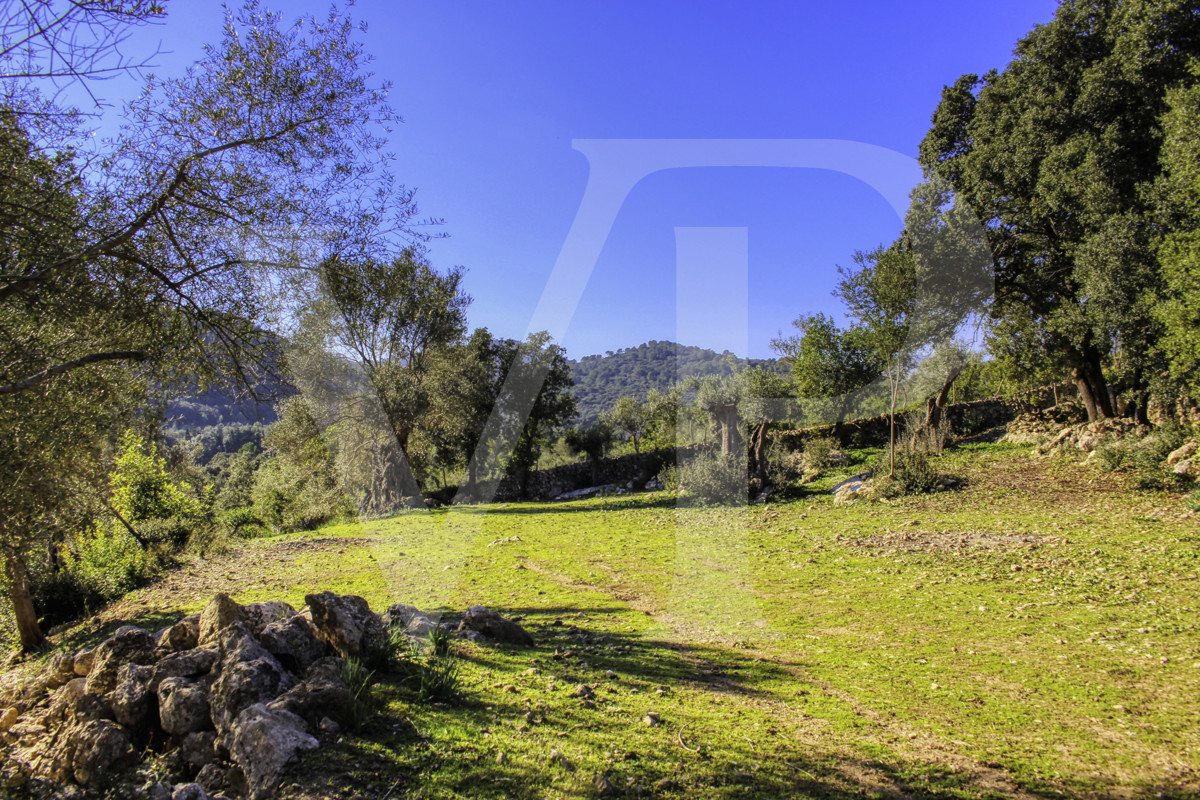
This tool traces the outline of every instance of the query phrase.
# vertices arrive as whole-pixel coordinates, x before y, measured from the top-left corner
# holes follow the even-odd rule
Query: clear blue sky
[[[450,238],[432,244],[434,264],[466,266],[471,323],[508,336],[523,337],[583,196],[589,166],[571,140],[607,138],[731,138],[842,139],[873,144],[914,157],[943,85],[966,73],[1005,67],[1018,37],[1051,18],[1058,3],[1049,0],[872,2],[677,3],[576,0],[444,3],[362,0],[353,12],[370,24],[365,40],[378,75],[394,82],[392,104],[406,119],[392,139],[400,179],[417,188],[422,212],[444,218]],[[892,240],[901,228],[897,215],[878,193],[852,177],[821,169],[711,168],[659,172],[638,183],[623,205],[563,341],[573,358],[675,336],[675,228],[683,226],[748,227],[750,301],[748,334],[715,326],[698,345],[720,349],[747,340],[750,356],[770,356],[769,339],[801,313],[839,310],[830,295],[838,264],[849,264],[852,252]],[[220,34],[221,11],[217,3],[174,0],[165,24],[140,33],[133,46],[162,41],[159,74],[172,74]],[[329,8],[321,1],[266,4],[290,15]]]

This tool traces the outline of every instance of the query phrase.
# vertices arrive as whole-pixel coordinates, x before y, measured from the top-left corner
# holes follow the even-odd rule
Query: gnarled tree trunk
[[[9,586],[9,592],[19,636],[20,646],[23,651],[27,652],[46,648],[50,643],[41,630],[28,588],[25,564],[20,558],[12,554],[8,554],[6,560],[6,574]]]

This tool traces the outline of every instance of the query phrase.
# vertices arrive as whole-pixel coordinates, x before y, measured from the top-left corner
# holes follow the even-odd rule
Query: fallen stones
[[[217,595],[209,602],[201,613],[198,622],[198,644],[205,644],[216,641],[220,631],[231,625],[241,621],[243,617],[243,609],[226,594],[222,593]]]
[[[475,631],[493,642],[526,646],[532,646],[534,642],[532,636],[520,625],[483,606],[471,606],[462,617],[458,630],[461,633],[468,631]]]
[[[157,645],[161,648],[176,650],[186,650],[196,647],[199,643],[199,623],[201,614],[192,614],[160,632],[156,641]]]
[[[363,598],[350,595],[337,595],[331,592],[306,595],[305,601],[312,613],[312,621],[321,639],[331,646],[341,657],[367,660],[386,645],[386,632],[379,616],[373,613]]]
[[[294,615],[288,618],[272,622],[263,627],[257,637],[264,648],[286,666],[296,671],[304,671],[315,661],[325,655],[327,649],[312,622],[302,616]]]
[[[152,693],[151,684],[155,671],[153,667],[134,664],[125,664],[120,667],[117,684],[108,699],[117,723],[134,730],[141,730],[149,724],[152,711],[151,700]]]
[[[318,740],[306,733],[304,720],[289,711],[269,708],[261,704],[255,704],[242,711],[231,727],[229,749],[233,757],[243,768],[248,785],[251,800],[260,800],[269,796],[278,783],[284,768],[298,751],[315,750],[319,745]]]
[[[184,677],[168,677],[159,684],[157,693],[160,723],[163,730],[180,738],[212,727],[209,696],[203,685]]]
[[[387,646],[388,625],[418,639],[441,627],[413,605],[395,604],[380,618],[362,598],[325,593],[308,596],[308,606],[298,612],[286,603],[268,602],[241,606],[225,595],[215,596],[200,614],[189,615],[155,634],[127,625],[93,648],[51,658],[44,673],[22,690],[12,708],[0,708],[1,762],[18,769],[22,780],[33,778],[97,788],[149,752],[161,755],[162,780],[144,787],[145,796],[221,800],[220,792],[251,798],[268,798],[294,756],[319,746],[315,734],[329,735],[349,724],[355,701],[341,676],[345,657],[369,658]],[[462,615],[459,635],[481,641],[529,645],[534,640],[518,623],[477,605]],[[62,796],[77,796],[81,790],[67,786]]]
[[[146,630],[126,626],[97,646],[93,654],[93,661],[87,676],[87,691],[96,694],[106,694],[116,688],[120,666],[130,663],[141,665],[152,664],[155,660],[155,643],[153,637]]]

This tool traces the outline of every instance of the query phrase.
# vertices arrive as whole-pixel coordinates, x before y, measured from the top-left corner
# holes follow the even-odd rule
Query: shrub
[[[398,677],[400,683],[415,691],[421,701],[449,701],[457,695],[460,681],[460,666],[458,658],[450,646],[450,634],[442,628],[436,628],[430,632],[426,647],[408,638],[400,627],[393,627],[388,631],[391,650],[388,670]]]
[[[803,461],[805,466],[812,470],[819,470],[824,469],[831,465],[830,456],[838,447],[836,440],[830,436],[815,437],[804,442]]]
[[[676,465],[670,465],[663,469],[657,476],[663,485],[664,490],[673,494],[678,493],[680,486],[679,471]]]
[[[748,478],[746,464],[741,456],[724,457],[715,452],[699,454],[679,468],[679,489],[693,500],[703,503],[724,504],[741,504],[746,502],[748,493]]]
[[[876,458],[872,466],[872,471],[875,477],[872,483],[875,494],[881,497],[889,498],[930,493],[941,488],[941,477],[936,470],[930,458],[924,453],[898,449],[895,455],[894,472],[889,476],[890,457],[886,451]]]
[[[1185,431],[1177,425],[1169,424],[1160,427],[1152,433],[1129,445],[1128,462],[1136,474],[1139,488],[1150,489],[1160,488],[1174,481],[1175,477],[1171,469],[1166,463],[1167,456],[1184,443],[1186,436]]]
[[[952,437],[952,428],[948,415],[943,413],[938,426],[925,426],[927,412],[923,409],[915,409],[904,414],[901,422],[903,445],[905,450],[936,455],[940,455]]]
[[[58,578],[58,590],[74,593],[85,606],[106,602],[121,596],[135,587],[142,575],[147,563],[146,553],[136,540],[122,527],[111,525],[96,525],[90,530],[75,537],[63,552],[63,568]]]
[[[1185,504],[1189,511],[1200,513],[1200,490],[1193,490],[1187,497]]]

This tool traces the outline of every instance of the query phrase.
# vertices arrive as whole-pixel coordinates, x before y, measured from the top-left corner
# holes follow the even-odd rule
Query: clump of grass
[[[349,658],[343,661],[339,668],[339,675],[349,690],[351,697],[351,703],[347,713],[347,720],[351,729],[356,732],[360,731],[375,714],[376,708],[370,689],[374,681],[375,671],[368,669],[359,659]]]
[[[389,671],[399,679],[399,683],[415,691],[420,701],[449,701],[458,695],[461,671],[458,657],[451,647],[451,634],[444,628],[436,627],[431,630],[425,643],[414,641],[407,636],[401,628],[394,626],[388,630],[388,640],[390,651],[388,662]]]
[[[1185,504],[1189,511],[1200,513],[1200,488],[1191,492],[1186,499]]]

